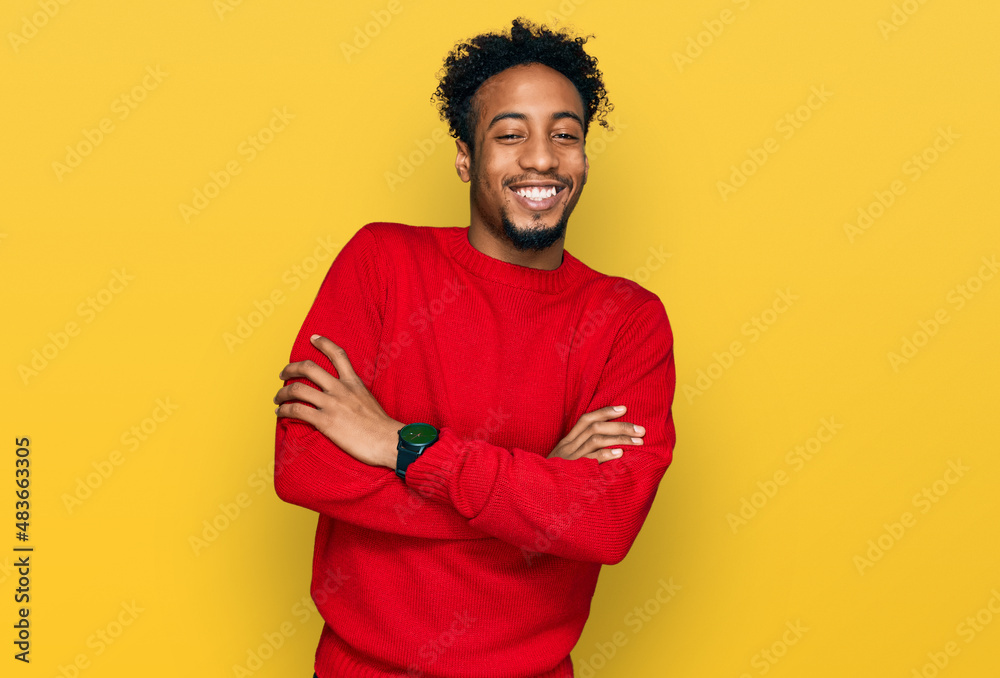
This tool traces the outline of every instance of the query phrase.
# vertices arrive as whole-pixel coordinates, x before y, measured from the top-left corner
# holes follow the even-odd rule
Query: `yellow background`
[[[468,189],[453,173],[454,147],[429,100],[442,60],[455,41],[507,25],[515,15],[570,24],[586,35],[606,77],[615,132],[591,127],[591,179],[569,227],[567,249],[594,269],[638,280],[662,297],[676,334],[678,446],[647,523],[624,563],[604,570],[584,635],[573,654],[578,676],[988,676],[1000,672],[1000,591],[997,329],[1000,278],[982,263],[1000,254],[996,198],[1000,149],[996,4],[978,2],[729,0],[634,4],[596,0],[478,5],[466,2],[353,2],[74,2],[7,0],[1,12],[0,89],[4,94],[0,266],[3,294],[2,464],[0,618],[3,676],[234,676],[276,632],[283,640],[251,676],[309,676],[321,621],[306,604],[315,515],[277,500],[269,483],[277,376],[330,260],[323,239],[341,247],[365,222],[380,220],[439,226],[468,224]],[[13,660],[14,438],[31,437],[32,664]],[[180,211],[234,160],[239,169],[196,216]],[[109,129],[69,173],[53,167],[102,127]],[[53,356],[36,375],[23,376],[36,351]],[[841,427],[822,444],[810,443],[826,419]],[[257,321],[242,343],[225,342],[242,321]],[[751,173],[739,187],[720,188],[742,165]],[[288,112],[279,132],[261,135],[276,111]],[[65,501],[89,481],[98,486],[77,505]],[[809,443],[816,455],[795,463],[786,455]],[[252,159],[243,144],[252,136],[269,139]],[[226,526],[199,546],[208,522]],[[904,338],[921,345],[901,364]],[[858,232],[859,209],[878,216]],[[879,540],[888,550],[859,566]],[[116,271],[134,279],[108,287]],[[962,624],[979,613],[978,632]],[[166,417],[156,399],[177,407]],[[70,321],[80,332],[60,337]]]

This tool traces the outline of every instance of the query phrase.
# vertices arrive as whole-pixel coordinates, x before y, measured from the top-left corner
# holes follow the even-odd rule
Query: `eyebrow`
[[[500,121],[506,119],[514,119],[526,121],[527,117],[525,114],[511,111],[512,112],[502,112],[494,116],[487,128],[487,131]],[[574,112],[569,110],[552,113],[551,120],[557,120],[569,118],[575,120],[580,124],[581,128],[584,126],[583,120]]]

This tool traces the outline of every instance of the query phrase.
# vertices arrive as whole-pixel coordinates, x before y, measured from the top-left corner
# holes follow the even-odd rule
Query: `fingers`
[[[576,452],[578,456],[584,456],[602,450],[610,451],[610,449],[623,445],[641,446],[643,442],[641,437],[646,432],[639,427],[642,433],[637,432],[633,424],[622,422],[604,423],[603,426],[613,425],[616,429],[611,432],[593,432],[579,442]]]
[[[346,351],[331,340],[315,333],[311,338],[313,345],[329,358],[336,370],[341,380],[351,382],[360,381],[355,372],[347,356]]]
[[[606,421],[621,416],[625,411],[625,406],[608,406],[594,411],[583,414],[565,437],[559,442],[571,445],[581,442],[580,437],[590,426],[598,422]]]
[[[307,378],[324,391],[329,392],[336,387],[338,378],[311,360],[306,360],[288,364],[278,376],[285,381],[296,378]],[[341,381],[352,382],[359,381],[343,349],[327,338],[317,335],[312,335],[311,340],[315,347],[329,358]]]
[[[297,401],[309,403],[318,408],[326,394],[306,384],[299,382],[295,382],[282,387],[274,397],[273,402],[279,405],[289,401]]]
[[[618,447],[622,445],[642,445],[645,429],[630,422],[610,421],[622,415],[625,411],[625,406],[609,406],[583,414],[577,423],[549,456],[555,456],[567,459],[575,459],[583,457],[593,458],[601,462],[620,457],[622,452]]]
[[[601,450],[585,455],[580,458],[591,458],[595,459],[600,463],[619,458],[622,456],[623,452],[619,447],[614,449],[607,449]]]
[[[311,340],[314,346],[329,358],[336,371],[336,376],[311,360],[305,360],[285,365],[278,377],[284,380],[307,379],[310,383],[296,381],[284,385],[272,399],[279,407],[274,411],[278,417],[296,418],[318,427],[330,418],[334,410],[333,405],[337,399],[352,393],[357,397],[359,390],[368,395],[369,406],[384,414],[382,409],[366,389],[354,371],[344,350],[329,339],[320,335],[312,335]]]
[[[321,389],[328,392],[333,388],[335,388],[337,380],[334,376],[311,360],[306,360],[286,365],[279,374],[279,378],[285,381],[298,378],[303,378],[307,379]]]
[[[322,424],[319,410],[308,406],[298,402],[283,402],[275,411],[276,416],[299,420],[309,424],[318,429]]]

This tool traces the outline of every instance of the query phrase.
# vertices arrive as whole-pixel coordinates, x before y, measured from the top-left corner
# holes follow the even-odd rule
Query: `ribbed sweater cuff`
[[[494,456],[487,454],[474,454],[484,446],[475,441],[462,440],[451,428],[446,427],[439,429],[439,439],[408,466],[406,473],[406,484],[424,497],[450,503],[465,517],[471,518],[478,514],[486,502],[496,477],[497,463]],[[470,455],[474,456],[476,462],[468,464]]]

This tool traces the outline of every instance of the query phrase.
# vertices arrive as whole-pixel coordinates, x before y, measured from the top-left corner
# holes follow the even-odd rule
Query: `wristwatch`
[[[424,423],[410,423],[398,430],[399,439],[397,446],[396,475],[404,481],[407,467],[415,460],[430,446],[438,440],[438,431],[434,426]]]

